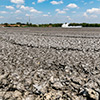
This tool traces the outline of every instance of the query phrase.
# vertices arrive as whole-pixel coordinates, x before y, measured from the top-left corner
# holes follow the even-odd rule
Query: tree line
[[[76,26],[89,27],[100,27],[100,24],[98,23],[70,23],[69,26]]]
[[[27,23],[29,22],[25,23],[18,22],[16,23],[10,23],[12,24],[6,23],[2,23],[1,26],[10,27],[61,27],[63,23],[56,23],[52,24],[54,23],[44,24],[37,24]],[[76,26],[89,27],[100,27],[100,24],[98,23],[70,23],[69,26]]]

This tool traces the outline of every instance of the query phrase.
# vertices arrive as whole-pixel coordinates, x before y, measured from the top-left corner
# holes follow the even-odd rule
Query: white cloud
[[[86,12],[82,15],[85,17],[88,17],[87,13]]]
[[[71,20],[71,17],[70,16],[66,16],[68,20]]]
[[[94,2],[95,1],[90,1],[90,4],[93,4]]]
[[[71,3],[66,6],[69,8],[80,8],[76,5],[77,4]]]
[[[42,15],[45,17],[46,17],[50,16],[47,14]]]
[[[8,12],[5,11],[0,11],[0,13],[4,14]]]
[[[51,14],[49,11],[48,14]]]
[[[98,8],[93,8],[91,9],[87,9],[86,13],[91,13],[100,14],[100,9]]]
[[[43,14],[44,17],[52,16],[50,14],[52,13],[48,12],[47,14]]]
[[[32,2],[33,5],[35,5],[35,2]]]
[[[6,6],[7,9],[13,10],[15,8],[12,6]]]
[[[65,14],[66,12],[66,11],[58,9],[55,10],[55,11],[60,14]]]
[[[20,10],[16,10],[15,13],[21,13],[21,11]]]
[[[43,12],[37,10],[33,8],[30,10],[30,12],[41,13]]]
[[[27,16],[31,16],[28,14],[24,15]]]
[[[50,3],[54,5],[61,4],[63,4],[63,1],[57,1],[59,2],[55,1],[51,1]]]
[[[11,0],[12,3],[20,4],[24,3],[24,0]]]
[[[92,9],[87,9],[86,12],[84,12],[83,16],[88,18],[92,17],[90,18],[97,18],[98,16],[96,15],[100,14],[100,9],[98,8],[90,8]]]
[[[85,12],[83,16],[87,18],[97,18],[99,16],[95,15],[87,15]]]
[[[47,0],[38,0],[38,3],[42,3],[43,2]]]
[[[22,5],[20,8],[25,10],[29,10],[33,8],[31,7],[30,7]]]
[[[29,10],[31,12],[38,13],[42,13],[42,12],[37,10],[32,7],[30,7],[22,5],[20,8],[24,10]]]
[[[5,18],[2,16],[0,16],[0,18]]]

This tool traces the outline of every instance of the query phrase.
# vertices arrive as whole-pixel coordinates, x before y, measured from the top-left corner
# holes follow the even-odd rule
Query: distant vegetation
[[[27,23],[29,22],[25,23],[18,22],[16,23],[12,23],[10,24],[6,23],[0,24],[0,26],[9,27],[61,27],[63,23],[59,23],[51,24],[53,23],[45,24],[40,24],[36,25],[38,24]],[[100,24],[96,23],[91,24],[89,23],[70,23],[69,26],[76,26],[89,27],[100,27]]]
[[[96,23],[90,23],[92,24],[88,23],[70,23],[69,26],[76,26],[89,27],[100,27],[100,24]]]

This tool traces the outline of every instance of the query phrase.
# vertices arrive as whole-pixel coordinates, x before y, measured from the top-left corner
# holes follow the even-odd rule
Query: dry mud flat
[[[0,28],[0,100],[100,100],[100,29],[98,28],[92,28],[72,29],[50,28]]]

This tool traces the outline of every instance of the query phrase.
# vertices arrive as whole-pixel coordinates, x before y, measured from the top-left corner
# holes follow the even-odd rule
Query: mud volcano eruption
[[[89,28],[73,29],[51,28],[0,28],[0,100],[100,100],[100,28]]]

